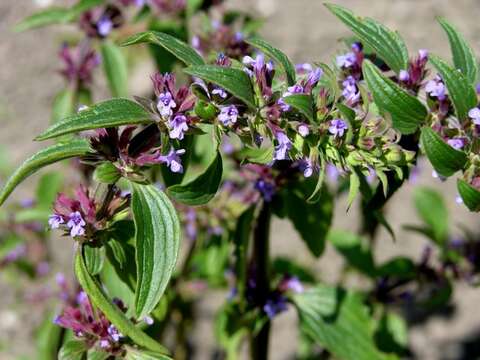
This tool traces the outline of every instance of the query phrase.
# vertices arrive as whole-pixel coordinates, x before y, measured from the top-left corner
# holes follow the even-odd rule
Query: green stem
[[[108,299],[98,283],[88,272],[82,252],[80,247],[75,257],[75,273],[81,286],[95,306],[103,312],[109,321],[123,334],[131,339],[136,344],[149,350],[167,355],[170,352],[164,347],[135,326],[124,314],[121,310]]]
[[[269,266],[269,240],[270,230],[271,212],[270,205],[264,202],[260,211],[254,231],[253,240],[253,249],[250,269],[255,281],[255,292],[254,297],[257,304],[262,305],[266,302],[270,289]],[[251,335],[250,346],[251,358],[254,360],[268,360],[268,354],[269,340],[271,323],[268,319],[259,332]]]

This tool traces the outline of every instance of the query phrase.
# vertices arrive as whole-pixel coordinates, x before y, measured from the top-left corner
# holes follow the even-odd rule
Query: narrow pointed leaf
[[[477,80],[477,75],[478,71],[477,62],[474,52],[461,33],[451,24],[444,18],[440,17],[438,20],[448,37],[453,58],[453,62],[456,69],[460,69],[465,76],[469,80],[471,84],[475,84]]]
[[[246,40],[247,43],[260,50],[266,54],[278,63],[282,67],[285,72],[287,79],[287,81],[290,86],[295,84],[296,75],[294,66],[289,59],[283,52],[276,48],[272,46],[267,42],[260,38],[257,37]]]
[[[432,234],[432,239],[439,244],[442,245],[448,240],[449,230],[449,214],[442,195],[438,192],[428,187],[416,187],[414,191],[414,202],[416,210],[420,218],[428,227]]]
[[[222,177],[223,171],[222,159],[220,153],[218,151],[216,155],[205,171],[200,175],[186,184],[174,185],[168,188],[168,193],[177,201],[192,206],[206,204],[214,197],[220,185]]]
[[[75,91],[69,88],[67,88],[57,94],[54,100],[52,108],[51,124],[54,124],[68,116],[72,114],[74,110],[75,100]]]
[[[375,360],[396,359],[395,355],[390,356],[379,351],[376,346],[373,336],[373,320],[369,316],[358,294],[347,292],[341,289],[321,285],[316,286],[292,297],[298,312],[300,323],[300,328],[318,345],[325,348],[336,358],[344,360]]]
[[[156,187],[152,185],[142,185],[131,182],[132,192],[132,210],[135,223],[135,232],[137,273],[137,284],[135,292],[135,313],[138,320],[148,315],[156,306],[164,292],[172,274],[177,260],[180,240],[180,227],[176,212],[172,204],[166,195]]]
[[[154,31],[148,31],[134,35],[126,40],[121,46],[127,46],[142,43],[149,43],[161,46],[162,47],[176,57],[186,65],[188,66],[195,65],[201,65],[205,64],[204,60],[197,52],[197,51],[184,42],[171,35],[165,33]]]
[[[25,179],[40,169],[51,164],[66,159],[86,155],[90,150],[89,144],[84,140],[73,140],[68,143],[53,145],[40,151],[25,161],[9,178],[0,192],[0,204],[1,206],[14,189],[18,185]]]
[[[259,164],[263,164],[263,165],[271,163],[273,160],[274,147],[272,146],[265,148],[254,148],[246,146],[240,151],[240,155],[243,159],[242,162],[254,163]]]
[[[87,268],[88,272],[92,275],[98,275],[102,270],[105,258],[105,247],[96,247],[85,245],[83,249],[84,253],[85,261]]]
[[[448,90],[448,94],[454,106],[457,117],[461,120],[467,118],[468,111],[477,105],[477,96],[474,88],[467,78],[458,70],[455,69],[438,57],[430,54],[429,59],[437,70],[445,83]]]
[[[88,349],[86,342],[79,340],[70,340],[63,344],[58,354],[58,360],[83,360],[86,353]]]
[[[127,352],[125,356],[125,360],[171,360],[172,358],[166,355],[161,353],[148,351],[146,350],[142,350],[130,347],[127,347]]]
[[[326,4],[326,7],[348,27],[352,30],[359,39],[374,49],[378,56],[393,70],[397,73],[401,70],[406,70],[409,61],[407,48],[403,40],[397,32],[392,31],[383,25],[372,19],[368,18],[363,18],[355,16],[351,11],[341,6],[333,4]]]
[[[308,119],[311,123],[315,123],[315,118],[314,105],[311,96],[306,94],[295,94],[283,98],[284,102],[292,107],[298,111]]]
[[[68,23],[71,18],[69,14],[69,9],[60,7],[52,7],[47,9],[37,12],[31,15],[24,19],[14,27],[14,31],[19,32],[54,24]]]
[[[202,65],[198,66],[191,66],[183,70],[187,73],[192,76],[198,77],[208,82],[216,84],[247,104],[250,107],[255,108],[255,101],[251,82],[249,77],[243,70],[232,68],[228,68],[212,65]]]
[[[88,272],[83,255],[78,251],[75,257],[75,273],[81,287],[87,294],[94,305],[103,312],[109,321],[125,336],[129,337],[137,345],[148,349],[154,351],[166,354],[169,351],[159,343],[150,337],[132,323],[119,308],[108,299],[101,287],[101,286]]]
[[[424,127],[421,132],[421,141],[422,147],[433,167],[439,174],[446,177],[450,176],[464,167],[467,160],[467,155],[463,152],[455,149],[443,141],[441,137],[432,129],[428,127]]]
[[[392,120],[392,126],[403,134],[410,134],[415,132],[427,116],[427,111],[421,102],[415,97],[411,95],[392,81],[383,75],[377,67],[372,62],[365,60],[362,67],[364,76],[368,85],[369,89],[372,93],[375,103],[381,111],[390,115]]]
[[[88,108],[68,117],[61,121],[51,126],[34,140],[40,141],[71,133],[75,133],[80,131],[89,130],[100,128],[115,127],[123,125],[134,125],[151,123],[153,121],[150,114],[140,105],[128,99],[119,98],[105,101],[96,104]]]
[[[113,97],[123,97],[128,95],[128,70],[126,58],[119,47],[110,41],[104,41],[101,45],[102,63],[111,93]]]
[[[474,211],[476,212],[480,211],[480,192],[475,188],[462,179],[457,179],[457,188],[460,195],[464,203],[470,211]]]

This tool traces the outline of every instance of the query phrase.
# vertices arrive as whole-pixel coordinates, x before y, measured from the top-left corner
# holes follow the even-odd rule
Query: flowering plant
[[[267,359],[271,320],[291,304],[298,313],[302,348],[299,356],[315,356],[320,346],[323,353],[342,359],[394,359],[409,352],[403,333],[404,320],[391,310],[395,304],[406,302],[434,307],[447,303],[454,281],[463,278],[474,281],[479,261],[468,252],[477,247],[475,241],[448,242],[449,230],[441,225],[446,212],[440,196],[424,188],[414,199],[425,225],[410,228],[426,235],[440,248],[439,265],[432,265],[430,249],[419,261],[399,257],[379,265],[362,235],[372,238],[380,224],[394,235],[382,211],[389,198],[411,177],[418,158],[425,153],[440,178],[462,172],[457,184],[461,200],[472,211],[480,210],[480,171],[477,148],[480,114],[475,86],[478,68],[472,51],[459,32],[444,19],[440,20],[452,46],[454,67],[423,49],[411,58],[401,36],[371,19],[358,17],[340,6],[330,4],[326,7],[355,33],[347,53],[338,55],[334,64],[306,63],[294,66],[285,54],[259,37],[238,30],[232,21],[213,22],[210,29],[191,37],[192,47],[182,40],[183,24],[174,36],[155,20],[155,11],[188,19],[194,10],[215,5],[209,2],[153,1],[119,1],[117,5],[85,0],[72,8],[34,15],[19,26],[23,29],[49,23],[59,18],[78,21],[88,41],[81,42],[77,48],[63,47],[61,52],[68,88],[56,98],[54,122],[34,140],[56,139],[56,143],[31,156],[12,174],[0,193],[0,205],[27,176],[52,163],[74,157],[84,179],[74,192],[60,193],[54,202],[48,226],[75,241],[75,274],[81,290],[65,297],[65,307],[54,323],[72,332],[75,340],[62,340],[58,356],[63,359],[158,359],[187,357],[189,322],[194,320],[192,303],[206,287],[230,287],[230,293],[216,320],[218,346],[231,358],[238,354],[241,342],[249,338],[252,359]],[[288,259],[270,257],[270,224],[273,216],[290,220],[314,258],[322,256],[327,240],[344,256],[349,265],[367,278],[371,286],[361,291],[321,283],[309,269]],[[151,96],[126,99],[126,63],[121,48],[106,38],[122,28],[126,18],[118,6],[140,6],[138,17],[153,16],[148,28],[121,41],[124,47],[148,42],[160,71],[151,76]],[[335,198],[348,191],[348,208],[359,194],[364,219],[361,236],[330,229]],[[99,40],[103,66],[114,99],[91,104],[92,70],[101,62],[90,45]],[[168,344],[169,325],[174,326],[178,339]],[[430,63],[438,74],[430,80]],[[176,61],[186,66],[174,73]],[[427,212],[433,206],[438,218]]]

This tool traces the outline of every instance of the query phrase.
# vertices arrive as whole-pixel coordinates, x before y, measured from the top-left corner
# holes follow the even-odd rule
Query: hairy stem
[[[250,267],[250,273],[253,279],[254,285],[254,295],[255,303],[261,306],[265,304],[270,290],[269,267],[269,239],[271,215],[270,205],[264,202],[260,211],[254,231],[253,238],[253,249]],[[251,335],[250,346],[251,358],[254,360],[266,360],[268,357],[268,350],[271,321],[267,321],[258,333]]]

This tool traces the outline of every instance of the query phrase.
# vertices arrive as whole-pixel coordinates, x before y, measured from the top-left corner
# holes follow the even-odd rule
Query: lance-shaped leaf
[[[58,356],[58,360],[82,360],[88,349],[87,345],[84,341],[76,340],[70,340],[63,344],[59,351]]]
[[[105,247],[94,247],[87,244],[83,247],[84,256],[88,272],[93,275],[96,275],[100,273],[103,267],[105,258]]]
[[[8,179],[0,193],[0,205],[4,204],[3,203],[15,188],[19,184],[25,179],[40,169],[46,166],[59,161],[69,158],[86,155],[90,150],[89,144],[84,140],[73,140],[68,143],[57,144],[41,150],[37,153],[25,161]]]
[[[373,321],[369,316],[358,294],[347,292],[341,289],[320,285],[315,287],[293,296],[294,303],[298,311],[300,322],[300,327],[314,342],[328,350],[335,358],[346,360],[375,360],[394,359],[397,357],[386,355],[377,349],[373,336]]]
[[[403,134],[409,134],[414,133],[427,116],[427,111],[420,101],[400,87],[391,80],[384,76],[381,72],[372,62],[365,60],[362,67],[364,76],[368,85],[369,89],[372,93],[375,103],[381,111],[390,115],[392,120],[392,126]]]
[[[205,63],[202,57],[197,52],[197,51],[184,42],[171,35],[165,33],[154,31],[147,31],[134,35],[126,40],[121,46],[125,46],[142,43],[149,43],[159,45],[176,57],[186,65],[188,66],[195,65],[204,65]]]
[[[72,114],[74,110],[74,107],[76,95],[75,91],[69,88],[67,88],[57,94],[55,97],[52,107],[51,124],[57,123],[59,121]]]
[[[438,192],[428,187],[417,187],[414,191],[414,201],[415,207],[420,218],[427,226],[432,235],[432,239],[440,245],[443,245],[448,240],[449,230],[449,214],[442,195]]]
[[[69,13],[69,9],[60,7],[52,7],[47,9],[37,12],[29,16],[23,20],[14,27],[14,31],[19,32],[31,29],[45,26],[55,24],[68,23],[71,19]]]
[[[243,159],[242,162],[254,163],[259,164],[263,164],[263,165],[271,163],[273,160],[274,147],[270,146],[265,148],[255,148],[246,146],[240,151],[239,155]]]
[[[429,59],[438,71],[440,75],[447,87],[449,96],[454,106],[457,117],[461,120],[465,119],[468,115],[468,111],[477,105],[477,99],[475,89],[469,81],[460,71],[453,68],[438,57],[430,54]]]
[[[194,179],[185,184],[174,185],[168,188],[168,193],[177,201],[192,206],[206,204],[214,197],[220,185],[222,177],[223,171],[222,159],[220,154],[218,151],[215,157],[204,172]]]
[[[187,73],[192,76],[198,77],[208,82],[216,84],[247,104],[250,107],[255,108],[255,100],[252,85],[249,77],[243,70],[232,68],[228,68],[212,65],[201,65],[197,66],[191,66],[183,70]]]
[[[164,354],[139,349],[131,347],[127,347],[127,351],[125,356],[125,360],[171,360],[172,358]]]
[[[166,287],[174,270],[177,259],[180,240],[180,227],[176,212],[172,204],[166,195],[156,187],[152,185],[142,185],[131,182],[132,192],[132,209],[135,225],[136,260],[137,266],[137,284],[135,292],[135,313],[138,319],[148,315],[155,307],[163,294]]]
[[[465,76],[469,80],[471,84],[476,84],[478,69],[475,55],[472,49],[466,41],[462,34],[444,18],[440,17],[438,20],[448,37],[453,57],[453,62],[456,69],[460,69]]]
[[[88,108],[66,118],[60,122],[52,125],[34,140],[40,141],[75,132],[100,128],[115,127],[123,125],[136,125],[149,123],[153,121],[150,114],[140,105],[128,99],[119,98],[105,101],[96,104]]]
[[[475,188],[462,179],[457,179],[457,188],[460,195],[464,203],[470,211],[474,211],[476,212],[480,211],[480,192]]]
[[[287,79],[288,85],[294,85],[296,77],[295,70],[294,66],[289,59],[283,52],[269,44],[269,43],[262,39],[257,37],[249,39],[246,42],[265,53],[274,60],[282,67],[285,72]]]
[[[113,304],[111,300],[106,296],[101,286],[92,276],[88,271],[81,251],[78,251],[75,257],[75,274],[80,285],[86,293],[93,304],[104,313],[107,318],[123,335],[128,337],[136,344],[147,349],[165,354],[169,351],[159,343],[150,337],[132,323],[119,308],[117,305]]]
[[[450,176],[459,170],[463,169],[467,160],[467,155],[463,152],[455,149],[443,141],[443,140],[433,129],[426,127],[421,130],[421,141],[422,147],[432,165],[437,172],[439,174],[446,177]]]
[[[397,73],[401,70],[407,69],[409,59],[407,49],[403,40],[397,32],[392,31],[376,21],[369,18],[361,18],[356,16],[349,10],[341,6],[333,4],[326,4],[326,7],[346,25],[357,35],[359,39],[374,49],[378,56],[393,70]]]
[[[311,123],[315,123],[315,114],[313,101],[311,96],[306,94],[295,94],[284,97],[283,100],[287,105],[289,105],[298,111],[308,119]]]
[[[110,41],[103,41],[101,45],[102,63],[103,67],[108,83],[112,96],[119,97],[127,96],[128,92],[128,70],[126,58],[119,47]]]

